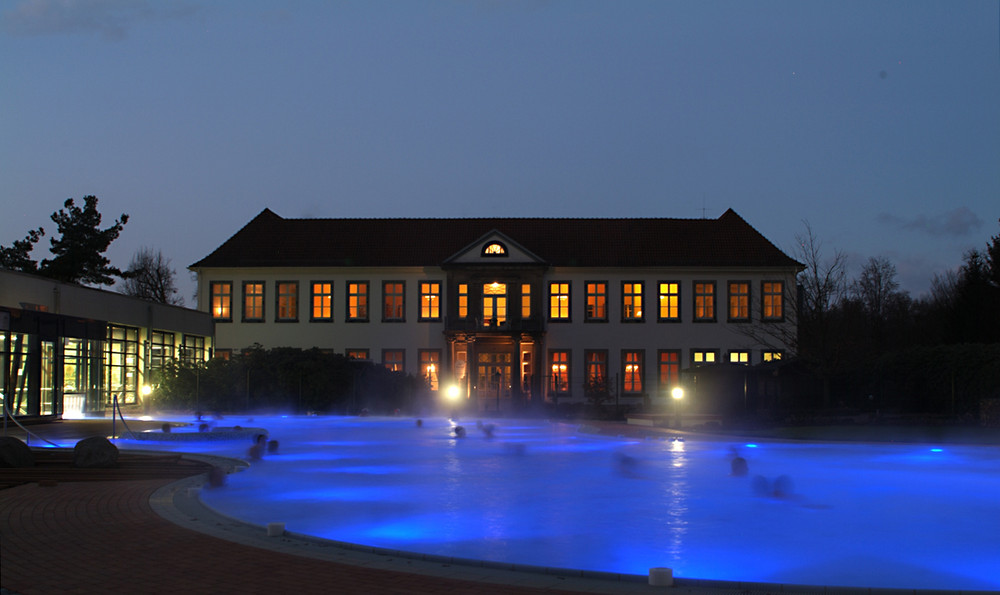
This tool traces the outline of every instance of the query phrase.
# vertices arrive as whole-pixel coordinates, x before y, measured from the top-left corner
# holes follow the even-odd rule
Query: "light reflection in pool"
[[[375,546],[457,557],[645,575],[650,567],[670,566],[677,577],[870,587],[1000,589],[1000,449],[989,447],[898,445],[736,443],[750,468],[748,477],[729,476],[732,442],[704,440],[632,440],[579,433],[574,425],[499,420],[492,441],[466,422],[467,438],[455,438],[448,420],[425,420],[422,429],[402,418],[257,418],[255,423],[268,429],[281,448],[247,471],[230,477],[227,488],[203,492],[204,502],[223,513],[258,524],[284,521],[290,531]],[[754,496],[749,485],[757,474],[771,481],[784,474],[792,479],[795,493],[784,498]],[[199,451],[244,458],[248,445],[212,442],[193,445],[161,444],[166,449]]]

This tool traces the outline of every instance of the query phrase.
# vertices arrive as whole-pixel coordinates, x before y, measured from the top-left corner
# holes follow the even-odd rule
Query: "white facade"
[[[589,389],[604,388],[621,403],[657,404],[678,381],[681,368],[725,362],[755,364],[790,355],[791,346],[780,337],[794,336],[795,278],[800,266],[786,257],[777,264],[714,266],[565,266],[547,261],[517,239],[496,231],[478,237],[432,266],[214,266],[213,256],[191,267],[198,273],[198,309],[215,315],[217,350],[241,350],[257,342],[264,347],[314,347],[363,358],[427,378],[436,390],[454,382],[482,410],[503,409],[528,402],[583,402]],[[358,321],[359,292],[350,290],[366,286],[367,316]],[[333,289],[331,302],[324,301],[327,283]]]

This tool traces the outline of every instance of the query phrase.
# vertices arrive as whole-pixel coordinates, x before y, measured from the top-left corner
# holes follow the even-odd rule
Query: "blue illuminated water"
[[[463,440],[455,437],[448,419],[426,419],[421,427],[405,418],[257,418],[252,425],[268,428],[280,449],[246,471],[229,477],[226,488],[202,492],[204,502],[220,512],[254,523],[284,522],[289,531],[342,541],[414,552],[524,564],[646,575],[651,567],[671,567],[676,577],[840,586],[960,589],[1000,589],[1000,447],[883,444],[745,443],[689,438],[683,441],[614,438],[579,432],[577,425],[500,420],[492,440],[477,429],[475,421],[461,422],[469,432]],[[245,457],[249,443],[201,442],[193,444],[164,443],[159,447]],[[758,474],[772,480],[784,474],[793,481],[794,493],[786,499],[755,495],[751,485]],[[747,477],[730,476],[729,458],[734,445],[750,465]],[[143,441],[134,448],[149,448],[155,444]]]

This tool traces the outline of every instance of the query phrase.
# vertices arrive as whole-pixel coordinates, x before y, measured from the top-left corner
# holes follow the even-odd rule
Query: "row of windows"
[[[624,393],[641,393],[647,390],[644,381],[646,373],[645,350],[623,350],[621,356],[621,388]],[[572,374],[570,350],[550,350],[548,358],[549,373],[546,387],[550,393],[566,393],[570,391]],[[584,350],[584,390],[608,388],[608,350]],[[662,390],[680,385],[681,350],[658,350],[656,363],[658,387]],[[691,349],[689,362],[693,365],[707,365],[721,362],[719,349]],[[749,350],[733,350],[728,352],[727,362],[746,365],[750,363],[751,355]],[[760,359],[765,362],[775,361],[782,358],[782,351],[763,351]]]
[[[532,285],[520,283],[519,294],[511,297],[507,283],[494,282],[482,285],[480,318],[484,326],[501,326],[508,320],[509,298],[519,299],[521,319],[532,318]],[[662,322],[680,322],[682,313],[682,294],[680,281],[656,282],[656,320]],[[626,322],[644,322],[647,316],[646,281],[621,282],[621,321]],[[713,281],[698,281],[691,284],[692,320],[696,322],[713,322],[717,320],[717,283]],[[731,322],[749,322],[751,318],[752,291],[749,281],[728,281],[726,285],[726,319]],[[586,281],[584,285],[584,322],[605,322],[609,320],[609,283],[602,281]],[[381,317],[382,322],[406,322],[406,282],[385,280],[382,284]],[[366,322],[370,321],[371,285],[368,281],[347,281],[345,321]],[[277,281],[275,285],[275,322],[297,322],[299,318],[299,281]],[[331,280],[310,282],[309,321],[333,322],[334,284]],[[554,281],[548,284],[548,320],[555,322],[572,322],[572,282]],[[418,320],[423,321],[440,321],[442,316],[442,282],[421,280],[418,284]],[[767,321],[784,320],[784,282],[763,280],[760,284],[760,319]],[[265,282],[247,281],[242,284],[242,322],[261,322],[265,321]],[[233,282],[224,281],[210,283],[212,316],[218,321],[231,321],[233,317]],[[457,315],[462,319],[470,317],[470,284],[459,284],[456,289]]]

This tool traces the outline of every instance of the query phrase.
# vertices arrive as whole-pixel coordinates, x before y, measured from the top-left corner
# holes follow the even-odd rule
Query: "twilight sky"
[[[194,289],[185,267],[211,252],[266,206],[284,217],[717,217],[730,206],[790,256],[807,220],[827,253],[841,249],[857,267],[870,256],[886,256],[896,265],[903,288],[917,297],[927,290],[933,275],[958,266],[966,249],[983,247],[1000,229],[1000,6],[996,0],[923,1],[503,0],[379,1],[121,0],[0,0],[0,244],[8,245],[40,225],[49,232],[32,255],[41,261],[55,226],[48,217],[68,198],[96,194],[107,226],[124,211],[132,218],[107,254],[122,269],[140,246],[152,247],[171,259],[188,305]]]

